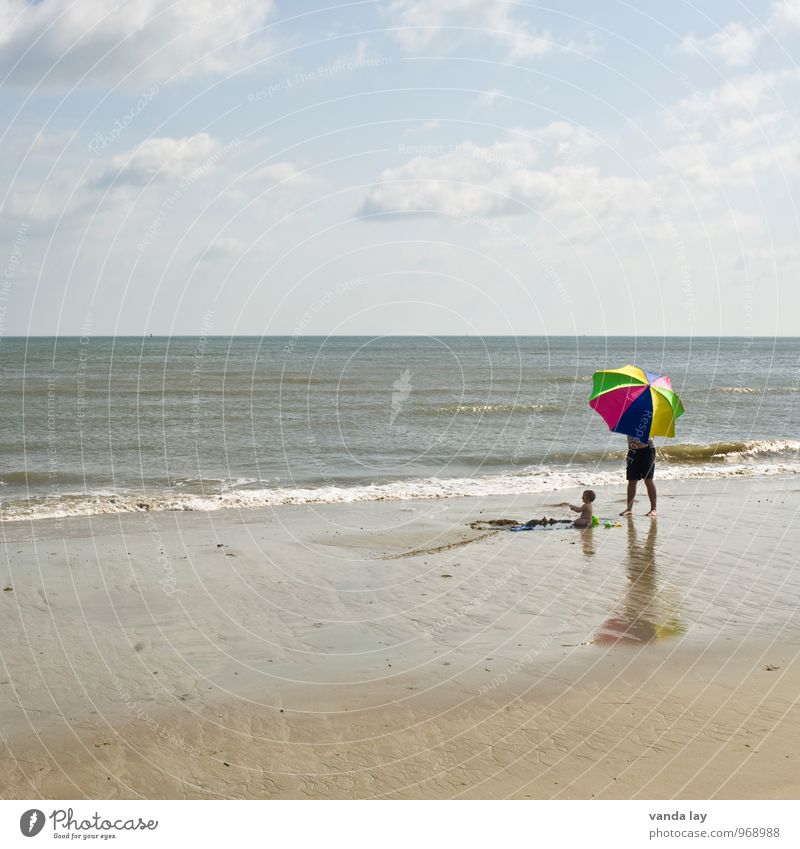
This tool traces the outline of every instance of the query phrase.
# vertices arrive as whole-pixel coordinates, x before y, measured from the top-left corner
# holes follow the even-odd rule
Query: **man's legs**
[[[630,515],[632,511],[632,507],[636,492],[637,486],[637,480],[628,480],[627,485],[627,504],[625,510],[620,515],[624,516],[626,515]]]
[[[650,511],[645,515],[652,516],[656,516],[657,498],[657,494],[655,484],[653,478],[645,478],[645,484],[650,503]]]

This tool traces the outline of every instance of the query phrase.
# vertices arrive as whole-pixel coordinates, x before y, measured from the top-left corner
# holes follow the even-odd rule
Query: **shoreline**
[[[110,516],[4,524],[6,609],[0,628],[8,679],[0,683],[0,718],[4,732],[0,793],[3,798],[415,797],[656,798],[735,798],[741,793],[796,797],[797,721],[788,710],[800,695],[800,627],[796,623],[800,578],[795,574],[788,519],[800,509],[800,486],[778,477],[765,480],[666,481],[659,484],[659,519],[645,519],[642,492],[632,522],[610,529],[480,533],[469,528],[470,521],[561,514],[548,504],[576,496],[575,490],[519,496],[292,506],[257,510]],[[625,488],[619,485],[599,492],[597,514],[616,516]],[[769,754],[771,774],[754,781],[747,766],[756,753]]]
[[[543,496],[578,487],[615,488],[621,476],[619,464],[582,469],[568,466],[524,471],[504,471],[467,477],[413,478],[370,483],[330,484],[252,489],[243,478],[239,487],[203,492],[175,488],[140,493],[133,491],[60,494],[57,498],[46,495],[33,495],[20,500],[5,495],[0,500],[0,528],[20,522],[56,521],[62,523],[75,519],[160,513],[214,513],[227,510],[269,510],[292,506],[428,501],[455,498],[502,498]],[[660,447],[658,479],[659,483],[736,480],[743,479],[757,482],[764,478],[790,479],[800,474],[800,464],[774,461],[783,455],[797,456],[800,444],[797,440],[749,441],[703,445],[688,444]],[[663,459],[679,448],[694,458],[693,462],[682,464]],[[712,453],[717,446],[726,449],[721,455]],[[618,459],[623,460],[626,454],[620,451]],[[736,457],[743,462],[729,462]]]

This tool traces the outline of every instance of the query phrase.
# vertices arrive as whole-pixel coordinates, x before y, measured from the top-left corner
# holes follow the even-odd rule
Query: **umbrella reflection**
[[[684,632],[685,627],[678,618],[677,600],[670,598],[669,594],[659,590],[656,560],[657,521],[652,521],[644,544],[640,544],[633,520],[628,521],[627,579],[628,588],[622,601],[610,618],[606,620],[598,630],[593,642],[599,645],[637,645],[676,636]]]

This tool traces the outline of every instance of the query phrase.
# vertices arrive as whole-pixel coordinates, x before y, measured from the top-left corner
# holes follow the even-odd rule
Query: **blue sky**
[[[0,0],[0,96],[6,118],[2,140],[0,334],[384,333],[761,335],[796,334],[800,299],[796,192],[800,170],[798,119],[800,0],[753,2],[560,2],[549,6],[472,0],[395,0],[355,3],[136,0],[128,3]]]

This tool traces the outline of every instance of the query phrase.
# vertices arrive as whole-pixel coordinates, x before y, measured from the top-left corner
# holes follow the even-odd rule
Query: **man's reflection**
[[[644,544],[640,544],[634,522],[629,518],[628,523],[627,570],[628,588],[622,601],[611,617],[605,621],[598,631],[593,642],[602,645],[635,645],[676,636],[686,630],[677,617],[676,605],[670,603],[667,597],[658,591],[656,557],[657,521],[651,521]]]

